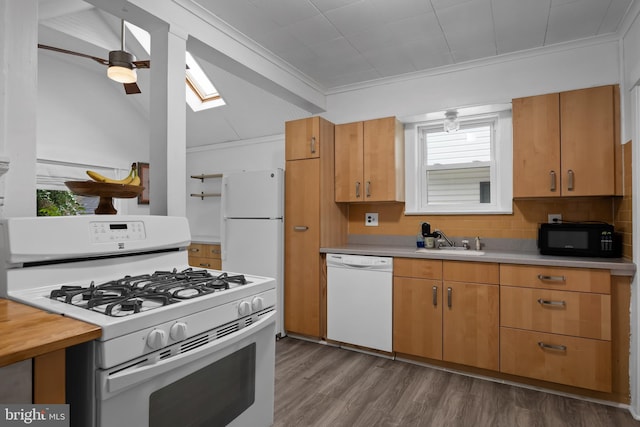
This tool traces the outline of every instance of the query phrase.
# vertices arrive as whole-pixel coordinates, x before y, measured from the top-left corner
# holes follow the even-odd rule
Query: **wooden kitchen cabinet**
[[[618,126],[618,85],[597,87],[516,99],[512,100],[513,116],[513,197],[603,196],[616,194],[616,159],[615,152],[619,137]]]
[[[335,202],[363,202],[404,201],[404,133],[402,124],[394,117],[388,117],[379,119],[336,125],[335,130],[335,157],[336,161],[335,178]]]
[[[320,158],[321,150],[321,139],[329,138],[333,139],[333,135],[326,135],[323,133],[329,133],[333,134],[333,126],[326,126],[326,121],[320,117],[317,116],[305,119],[285,122],[285,160],[292,160]]]
[[[334,201],[334,151],[333,124],[319,117],[312,118],[287,123],[286,148],[287,156],[285,178],[285,244],[284,315],[285,329],[288,333],[320,338],[326,336],[326,278],[323,274],[320,246],[337,246],[345,243],[347,235],[347,212],[344,206],[337,205]],[[303,125],[310,127],[319,126],[319,138],[315,142],[315,154],[322,153],[320,157],[308,158],[300,158],[296,157],[302,150],[297,151],[300,146],[305,146],[307,135],[299,132]]]
[[[499,284],[499,265],[492,263],[484,263],[457,261],[443,261],[443,360],[455,363],[499,371],[499,323],[500,307]]]
[[[221,246],[218,244],[206,244],[192,243],[188,249],[188,260],[190,266],[220,270],[221,268]]]
[[[442,360],[442,260],[420,260],[400,258],[395,258],[394,263],[393,294],[393,351],[433,359]]]
[[[501,265],[500,372],[599,391],[612,392],[612,321],[611,278],[608,270],[533,266],[527,265]]]

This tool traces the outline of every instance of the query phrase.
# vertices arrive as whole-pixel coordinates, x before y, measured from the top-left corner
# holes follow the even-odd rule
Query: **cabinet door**
[[[561,140],[561,154],[563,175],[561,180],[563,196],[615,195],[615,173],[614,152],[615,148],[614,119],[614,86],[608,86],[598,87],[564,92],[560,93]]]
[[[443,360],[451,362],[493,370],[499,370],[499,286],[482,284],[445,281],[443,288],[444,295],[443,318]]]
[[[363,122],[354,122],[335,126],[335,202],[355,202],[364,200],[363,165]]]
[[[291,160],[315,158],[320,157],[320,117],[311,117],[309,118],[286,122],[285,125],[285,156],[286,160]]]
[[[319,206],[320,194],[320,159],[288,161],[286,167],[285,182],[286,186],[285,205],[285,288],[284,292],[285,310],[285,328],[288,332],[320,337],[320,257],[319,252],[320,230]]]
[[[523,197],[560,196],[561,188],[559,102],[559,94],[550,94],[516,99],[512,100],[513,124],[513,197]]]
[[[413,355],[442,360],[442,281],[402,277],[394,277],[393,298],[393,351]]]
[[[363,130],[364,142],[364,201],[368,202],[387,201],[404,201],[404,173],[402,164],[404,164],[401,126],[394,117],[377,119],[365,121]]]

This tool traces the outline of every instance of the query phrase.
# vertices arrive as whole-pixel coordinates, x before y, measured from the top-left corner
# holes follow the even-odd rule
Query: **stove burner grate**
[[[157,271],[153,273],[134,276],[126,276],[97,285],[92,281],[89,286],[64,285],[50,292],[50,298],[94,311],[98,311],[110,316],[125,316],[190,299],[230,289],[232,285],[239,286],[249,283],[243,275],[229,275],[225,272],[215,276],[209,270],[194,270],[190,268],[180,271],[174,269],[170,271]]]

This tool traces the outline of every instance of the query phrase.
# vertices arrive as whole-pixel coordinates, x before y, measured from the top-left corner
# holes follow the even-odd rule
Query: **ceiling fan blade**
[[[60,48],[50,46],[41,44],[38,44],[38,48],[49,50],[57,52],[91,59],[103,65],[107,65],[109,64],[108,60],[101,58],[81,53]]]
[[[146,68],[146,69],[150,68],[150,60],[140,60],[138,61],[133,61],[132,64],[133,64],[135,68]]]
[[[123,83],[126,94],[137,94],[141,93],[141,91],[138,85],[134,82],[135,83]]]

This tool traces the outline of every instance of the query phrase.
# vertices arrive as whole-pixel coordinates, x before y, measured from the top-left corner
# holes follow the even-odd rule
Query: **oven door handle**
[[[263,316],[259,321],[258,321],[249,326],[243,328],[238,331],[216,340],[194,350],[165,359],[150,365],[145,365],[115,373],[106,377],[106,390],[110,393],[114,393],[155,377],[184,366],[199,359],[210,355],[225,348],[229,348],[244,339],[275,323],[275,310]],[[273,339],[275,340],[275,330]]]

